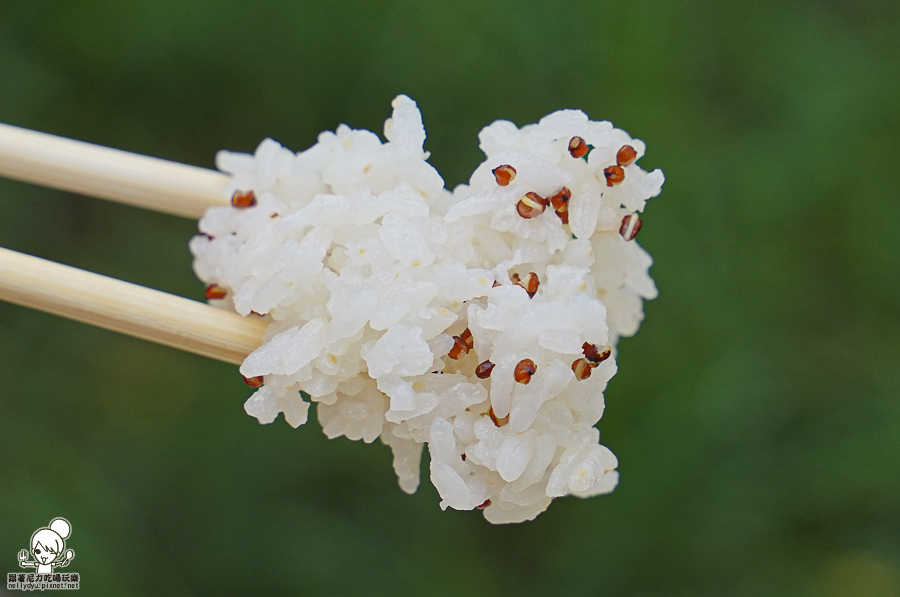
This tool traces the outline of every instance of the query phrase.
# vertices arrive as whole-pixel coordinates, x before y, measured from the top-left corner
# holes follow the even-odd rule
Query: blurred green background
[[[406,92],[422,107],[434,163],[452,188],[480,162],[476,136],[480,128],[500,117],[525,125],[558,108],[580,108],[648,142],[643,168],[661,167],[668,177],[662,195],[650,203],[640,241],[657,260],[652,272],[661,290],[637,336],[623,341],[600,430],[620,460],[621,485],[610,497],[559,500],[533,523],[494,528],[473,512],[442,511],[427,477],[414,497],[398,490],[386,446],[325,439],[316,420],[294,431],[282,419],[264,428],[242,411],[249,392],[234,367],[0,302],[0,573],[18,570],[16,557],[35,529],[62,515],[73,523],[74,564],[86,595],[313,595],[900,596],[900,169],[900,7],[891,0],[546,2],[413,1],[255,2],[185,0],[58,2],[0,0],[0,121],[211,168],[218,148],[250,151],[267,135],[298,151],[341,123],[380,132],[394,95]],[[196,223],[2,179],[0,186],[0,245],[200,300],[186,245]]]

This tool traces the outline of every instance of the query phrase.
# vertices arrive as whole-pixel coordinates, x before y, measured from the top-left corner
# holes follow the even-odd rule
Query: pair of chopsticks
[[[238,365],[251,352],[260,346],[266,323],[256,318],[248,318],[198,302],[6,249],[0,247],[0,299]],[[7,125],[0,123],[0,176],[113,201],[170,214],[197,219],[211,206],[229,204],[224,190],[229,181],[229,176],[215,171],[107,148]]]

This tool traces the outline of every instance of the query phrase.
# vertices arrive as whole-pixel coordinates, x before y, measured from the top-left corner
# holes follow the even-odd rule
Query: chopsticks
[[[198,220],[209,206],[227,205],[229,198],[223,196],[223,191],[229,181],[229,176],[219,172],[68,139],[0,123],[0,175],[14,179]]]
[[[261,344],[266,322],[256,317],[249,318],[202,303],[9,250],[0,248],[0,299],[238,365]],[[230,178],[219,172],[112,149],[0,124],[0,175],[28,182],[97,197],[179,216],[198,218],[210,206],[229,204],[223,192]]]
[[[0,300],[18,304],[231,363],[240,364],[249,353],[260,345],[266,325],[260,318],[248,318],[195,301],[13,251],[0,247]]]

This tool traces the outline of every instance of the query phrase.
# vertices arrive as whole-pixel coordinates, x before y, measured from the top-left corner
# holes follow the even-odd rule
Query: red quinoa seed
[[[254,207],[257,203],[256,197],[254,192],[251,190],[246,192],[236,191],[233,195],[231,201],[232,206],[236,208],[247,208]]]
[[[448,355],[451,359],[457,360],[469,352],[469,348],[465,341],[459,336],[453,336],[454,345],[449,352]]]
[[[497,167],[492,170],[496,181],[499,186],[507,186],[515,179],[516,171],[514,167],[505,164]]]
[[[264,385],[264,376],[259,376],[248,378],[242,376],[245,383],[249,386],[253,388],[258,388]]]
[[[617,153],[616,157],[618,166],[623,167],[630,165],[636,160],[637,154],[636,150],[631,145],[624,145]]]
[[[570,155],[575,158],[582,158],[589,152],[590,148],[583,138],[576,136],[569,141],[568,148]]]
[[[636,213],[624,217],[619,230],[620,235],[627,241],[633,240],[641,229],[643,224]]]
[[[607,182],[607,186],[611,187],[619,184],[624,181],[625,175],[624,170],[618,164],[607,168],[603,171]]]
[[[530,359],[527,358],[520,361],[516,366],[514,370],[514,378],[517,383],[528,384],[536,371],[536,364]]]
[[[509,423],[509,415],[502,418],[498,418],[494,412],[492,408],[489,409],[489,415],[493,423],[498,427],[502,427]]]
[[[474,343],[472,333],[468,327],[460,335],[460,337],[466,345],[469,350],[474,349]]]
[[[587,359],[593,363],[598,364],[609,358],[611,354],[611,348],[608,346],[599,347],[596,345],[585,342],[583,345],[583,353]]]
[[[536,273],[532,272],[529,272],[526,277],[525,281],[521,280],[518,274],[514,274],[516,277],[515,284],[526,290],[530,298],[534,297],[539,287],[540,283],[539,279]]]
[[[584,380],[590,377],[593,369],[597,365],[584,358],[579,358],[573,362],[572,369],[577,380],[580,381]]]
[[[495,365],[490,360],[486,360],[478,365],[475,369],[475,375],[480,379],[484,379],[489,378],[493,369]]]
[[[209,284],[205,289],[205,296],[208,300],[219,299],[223,299],[227,297],[228,292],[226,288],[217,284]]]
[[[516,207],[519,215],[526,219],[531,219],[540,215],[544,212],[550,201],[533,192],[528,192],[518,203]]]

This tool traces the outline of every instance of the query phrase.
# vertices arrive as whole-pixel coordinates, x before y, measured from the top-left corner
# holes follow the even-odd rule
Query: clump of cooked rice
[[[658,169],[648,174],[634,163],[644,154],[644,144],[606,122],[592,122],[581,111],[561,110],[521,129],[507,121],[494,122],[478,135],[486,158],[466,184],[447,192],[440,174],[427,163],[421,114],[411,98],[398,96],[385,126],[386,143],[373,133],[341,125],[335,133],[323,132],[315,145],[297,155],[266,138],[253,155],[219,152],[217,166],[233,176],[228,192],[239,194],[241,207],[212,207],[200,221],[201,234],[190,241],[196,275],[226,294],[212,303],[248,316],[265,316],[270,322],[263,345],[244,360],[240,373],[264,383],[245,403],[247,413],[268,424],[281,413],[294,428],[306,422],[311,397],[326,435],[389,444],[402,490],[412,493],[418,488],[422,446],[429,448],[431,480],[441,495],[441,508],[481,509],[492,524],[532,520],[556,497],[569,494],[586,497],[613,491],[618,479],[616,456],[600,443],[596,425],[604,410],[603,390],[616,371],[615,346],[620,337],[635,334],[643,317],[642,301],[657,296],[648,271],[652,258],[632,240],[646,200],[659,194],[664,177]]]

